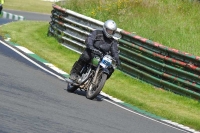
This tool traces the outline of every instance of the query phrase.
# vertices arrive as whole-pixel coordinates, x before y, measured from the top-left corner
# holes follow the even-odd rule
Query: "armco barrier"
[[[195,99],[200,100],[200,57],[185,53],[178,50],[169,48],[160,44],[118,28],[114,38],[119,42],[121,65],[118,69],[126,73],[139,79],[152,84],[156,86],[179,94],[190,97]],[[83,15],[77,13],[67,9],[62,8],[57,5],[53,5],[53,8],[51,17],[52,21],[50,23],[48,34],[53,36],[57,38],[59,42],[63,44],[66,47],[79,53],[81,53],[85,47],[85,40],[88,35],[92,31],[96,29],[102,29],[103,22],[99,21]]]

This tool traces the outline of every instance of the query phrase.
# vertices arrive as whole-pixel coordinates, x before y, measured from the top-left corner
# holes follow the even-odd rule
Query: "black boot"
[[[0,14],[2,14],[3,5],[1,3],[0,6]]]
[[[75,81],[79,78],[79,74],[82,68],[85,63],[85,62],[79,59],[79,60],[75,62],[70,73],[70,77],[69,78],[74,81]]]

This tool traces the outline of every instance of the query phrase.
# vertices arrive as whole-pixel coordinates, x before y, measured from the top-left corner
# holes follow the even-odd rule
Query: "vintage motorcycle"
[[[107,79],[110,73],[109,72],[109,68],[113,67],[114,70],[117,67],[116,62],[110,55],[110,53],[103,54],[102,52],[96,49],[92,51],[94,54],[93,58],[89,64],[85,64],[80,72],[80,76],[76,81],[78,82],[74,82],[69,79],[66,79],[67,85],[67,91],[69,92],[73,92],[79,88],[86,91],[86,98],[93,100],[101,91],[102,90]]]

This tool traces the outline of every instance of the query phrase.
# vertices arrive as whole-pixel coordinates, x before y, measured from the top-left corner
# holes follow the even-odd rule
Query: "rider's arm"
[[[116,40],[114,40],[114,41],[111,48],[111,52],[112,56],[116,61],[118,65],[120,64],[119,55],[118,48],[118,44]]]
[[[94,40],[96,39],[97,31],[96,30],[92,32],[91,33],[88,37],[86,41],[86,47],[90,49],[94,49],[93,43],[94,45]]]

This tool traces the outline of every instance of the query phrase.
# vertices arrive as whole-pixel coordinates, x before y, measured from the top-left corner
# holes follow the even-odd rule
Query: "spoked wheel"
[[[86,98],[91,99],[91,100],[95,98],[101,91],[106,81],[107,77],[108,76],[104,73],[100,73],[97,78],[96,84],[93,84],[91,83],[86,93]]]
[[[77,90],[78,88],[78,86],[75,86],[70,83],[67,83],[67,91],[69,92],[73,92]]]

